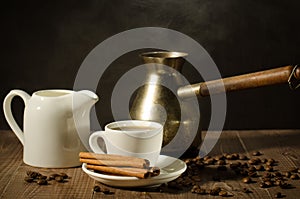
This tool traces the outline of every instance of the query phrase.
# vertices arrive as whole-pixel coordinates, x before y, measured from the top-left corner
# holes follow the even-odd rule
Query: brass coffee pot
[[[292,88],[297,88],[300,78],[300,67],[290,65],[278,68],[247,74],[221,79],[184,86],[184,82],[180,73],[185,61],[184,57],[189,54],[181,52],[174,52],[160,51],[158,52],[148,52],[140,55],[144,62],[148,68],[148,75],[143,86],[138,89],[136,96],[130,109],[130,114],[132,119],[147,120],[159,122],[164,124],[163,147],[171,142],[177,133],[184,134],[183,138],[189,138],[191,131],[198,131],[192,143],[186,153],[189,156],[194,156],[198,154],[201,141],[201,128],[195,129],[191,129],[192,124],[199,124],[199,117],[197,122],[193,118],[194,109],[188,106],[180,107],[179,99],[185,99],[196,95],[202,97],[223,92],[227,92],[283,83],[289,82]],[[172,92],[168,87],[169,84],[177,87],[177,93]],[[182,132],[178,132],[180,123],[183,125]],[[181,121],[183,113],[186,117],[185,121]],[[174,69],[179,72],[174,74]],[[184,144],[184,140],[179,141]],[[169,67],[160,67],[163,65]]]

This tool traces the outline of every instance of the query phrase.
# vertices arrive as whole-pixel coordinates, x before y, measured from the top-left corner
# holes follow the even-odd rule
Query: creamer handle
[[[5,117],[9,125],[18,138],[22,144],[23,146],[24,144],[24,134],[16,122],[13,116],[11,109],[11,105],[12,99],[16,96],[20,96],[23,100],[26,108],[29,98],[30,100],[30,95],[29,95],[25,92],[21,90],[11,90],[5,98],[3,104],[3,108]]]

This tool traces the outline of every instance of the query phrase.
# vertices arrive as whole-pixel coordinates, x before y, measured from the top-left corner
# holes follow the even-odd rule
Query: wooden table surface
[[[34,168],[24,164],[22,160],[23,152],[22,146],[14,134],[10,131],[0,131],[0,198],[100,198],[170,198],[223,198],[220,196],[202,195],[194,194],[189,191],[190,188],[176,189],[169,188],[162,192],[157,189],[123,189],[108,187],[97,182],[84,173],[81,168],[57,169],[50,169]],[[285,171],[293,167],[300,167],[300,130],[248,130],[246,131],[223,131],[218,143],[210,153],[211,156],[218,155],[224,153],[234,153],[245,154],[251,158],[253,151],[259,151],[263,154],[258,158],[273,158],[278,161],[278,165],[273,168],[278,171]],[[282,189],[278,187],[260,188],[258,184],[262,177],[255,178],[256,183],[246,184],[241,181],[242,177],[233,175],[229,168],[227,171],[219,171],[213,166],[206,166],[200,173],[200,180],[199,185],[206,189],[210,189],[216,186],[220,186],[226,189],[234,195],[229,198],[274,198],[275,193],[279,191],[285,195],[285,198],[300,198],[300,180],[288,180],[294,187],[290,189]],[[66,183],[54,183],[44,186],[37,185],[36,183],[28,183],[23,180],[28,170],[37,171],[45,175],[49,175],[53,173],[67,173],[70,177]],[[114,194],[106,194],[92,191],[95,185],[108,188]],[[221,177],[220,181],[213,181],[212,176],[217,174]],[[249,188],[254,193],[243,193],[242,188]]]

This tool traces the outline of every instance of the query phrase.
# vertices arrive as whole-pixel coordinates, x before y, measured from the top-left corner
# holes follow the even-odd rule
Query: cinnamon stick
[[[134,167],[143,168],[149,167],[150,163],[149,160],[135,157],[125,156],[118,155],[112,154],[99,154],[87,152],[80,152],[79,154],[80,160],[81,162],[99,165],[116,166],[130,166]],[[90,161],[92,160],[97,160],[95,161]]]
[[[143,162],[130,161],[124,160],[110,160],[94,159],[80,158],[80,162],[85,163],[96,165],[103,166],[117,166],[128,167],[141,168],[145,168],[149,167]]]
[[[87,164],[85,168],[90,169],[103,172],[110,174],[125,176],[135,177],[143,179],[159,175],[159,171],[158,173],[157,170],[158,169],[153,169],[157,172],[152,172],[154,171],[150,169],[135,168],[129,167],[131,168],[125,167],[112,167],[96,165]]]

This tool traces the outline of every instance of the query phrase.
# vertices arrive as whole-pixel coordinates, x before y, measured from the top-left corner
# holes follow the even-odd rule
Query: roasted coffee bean
[[[64,182],[64,180],[63,176],[59,176],[61,175],[55,177],[55,181],[60,182]]]
[[[96,192],[100,192],[101,190],[100,186],[96,185],[93,187],[93,191]]]
[[[210,157],[212,156],[206,156],[202,159],[205,161],[212,158]]]
[[[59,174],[54,173],[56,174],[52,174],[47,178],[50,180],[54,180],[56,176],[59,176]]]
[[[245,193],[254,193],[252,191],[247,188],[243,188],[242,191]]]
[[[183,161],[188,165],[193,161],[191,159],[187,159]]]
[[[204,163],[206,165],[213,165],[215,162],[216,161],[212,158],[205,160]]]
[[[224,190],[222,190],[219,192],[219,196],[226,197],[228,196],[228,192]]]
[[[269,187],[273,186],[273,182],[269,180],[270,181],[266,181],[263,183],[265,183],[267,187]]]
[[[263,154],[259,151],[256,151],[251,154],[254,156],[259,156]]]
[[[234,162],[236,163],[230,163],[229,167],[232,169],[236,169],[236,168],[240,167],[240,163],[238,162]]]
[[[264,171],[265,169],[263,165],[258,165],[255,167],[257,171]]]
[[[242,179],[242,182],[245,183],[251,183],[252,181],[253,180],[249,177],[246,177]]]
[[[275,177],[281,177],[283,175],[281,173],[277,171],[277,172],[274,173]]]
[[[48,184],[47,180],[43,179],[39,179],[36,181],[38,185],[47,185]]]
[[[233,160],[235,160],[239,159],[239,154],[237,153],[233,153],[232,156]]]
[[[274,168],[271,166],[266,166],[265,170],[270,172],[274,171]]]
[[[268,159],[268,162],[267,160],[266,165],[270,166],[274,166],[276,162],[274,159]]]
[[[219,165],[217,168],[217,170],[222,171],[226,171],[227,169],[228,168],[224,165]]]
[[[288,171],[288,172],[283,173],[284,176],[288,178],[290,178],[291,174],[292,173]]]
[[[273,174],[268,172],[269,173],[264,173],[263,178],[273,178],[274,177]]]
[[[276,198],[282,198],[284,196],[280,193],[282,192],[278,192],[273,196]]]
[[[61,176],[65,179],[69,178],[67,177],[69,176],[65,173],[60,173],[60,177]]]
[[[224,160],[219,160],[215,163],[218,165],[226,165],[226,161]]]
[[[223,155],[219,155],[213,158],[217,161],[221,160],[225,160],[225,156]]]
[[[106,188],[103,188],[101,191],[102,193],[107,194],[112,194],[115,193],[110,190]]]
[[[250,166],[248,169],[249,172],[253,172],[257,170],[256,169],[254,166]]]
[[[41,175],[40,173],[33,171],[28,171],[26,172],[28,176],[32,178],[36,178]]]
[[[46,177],[48,176],[40,175],[36,178],[39,179],[45,179],[46,180],[48,178]]]
[[[274,185],[279,186],[283,184],[285,182],[282,180],[276,180],[274,183]]]
[[[267,184],[266,186],[265,182],[261,182],[259,185],[260,188],[267,188]]]
[[[34,178],[30,177],[31,176],[26,176],[24,179],[25,181],[30,183],[34,181]]]
[[[258,177],[258,176],[257,172],[248,172],[248,176],[251,177]]]
[[[245,162],[243,163],[241,163],[240,167],[245,168],[249,168],[249,165]]]
[[[292,174],[290,177],[290,179],[297,180],[299,179],[299,175],[295,174]]]
[[[245,155],[240,155],[239,158],[239,160],[248,160],[249,158]]]
[[[256,158],[252,158],[254,159],[251,159],[247,162],[251,165],[259,165],[257,164],[261,163],[260,159]]]

